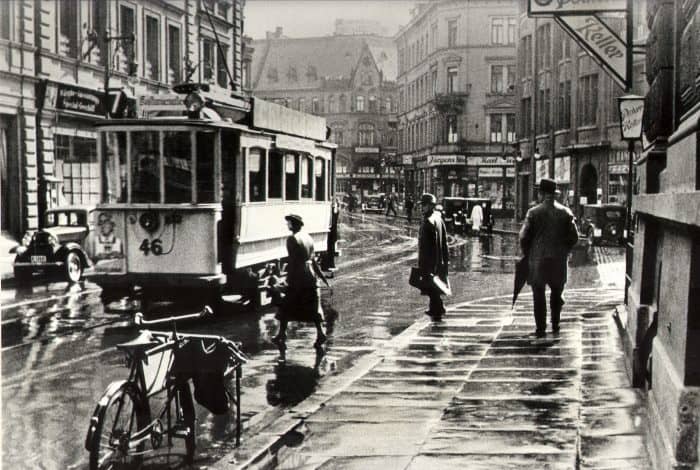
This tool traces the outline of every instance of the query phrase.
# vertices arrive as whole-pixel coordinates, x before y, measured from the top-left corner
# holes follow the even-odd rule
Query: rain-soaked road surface
[[[2,290],[2,463],[5,468],[85,468],[88,456],[83,446],[87,425],[95,404],[109,383],[126,376],[123,357],[113,346],[136,336],[136,330],[131,323],[131,312],[122,307],[132,305],[133,297],[120,302],[122,293],[111,290],[105,292],[90,282],[69,288],[64,284],[39,285],[28,291]],[[241,342],[250,362],[245,365],[242,386],[244,428],[254,427],[258,417],[274,408],[282,410],[303,400],[310,395],[325,376],[340,374],[363,356],[413,323],[427,306],[427,300],[407,285],[408,269],[416,260],[416,225],[409,226],[402,220],[387,220],[382,216],[345,215],[339,231],[343,256],[337,261],[338,271],[332,282],[331,308],[326,311],[330,339],[323,357],[315,356],[312,347],[315,329],[305,324],[290,324],[286,366],[277,366],[278,352],[270,341],[277,328],[272,309],[254,315],[232,304],[230,314],[200,324],[183,327],[182,331],[216,334]],[[495,235],[488,238],[450,237],[451,281],[454,293],[451,303],[510,292],[516,250],[515,237]],[[217,417],[198,407],[198,444],[195,466],[207,466],[232,449],[232,424],[227,416]],[[172,453],[147,459],[144,468],[170,468],[181,465],[183,449],[177,446]],[[590,265],[579,270],[571,282],[589,285],[596,276]],[[176,314],[193,311],[194,307],[177,303],[156,305],[161,310]]]

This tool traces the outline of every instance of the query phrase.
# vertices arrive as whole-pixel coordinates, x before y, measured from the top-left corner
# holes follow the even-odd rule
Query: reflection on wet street
[[[135,308],[148,306],[146,315],[157,310],[172,314],[193,312],[199,306],[176,299],[169,303],[148,302],[149,298],[111,287],[103,290],[88,281],[81,286],[58,284],[38,285],[26,291],[3,290],[2,357],[3,467],[84,468],[88,457],[83,445],[88,422],[97,401],[110,382],[126,377],[123,357],[115,348],[116,344],[133,338],[137,331],[130,322]],[[324,377],[338,375],[411,325],[427,306],[427,299],[407,285],[408,271],[417,260],[417,223],[409,225],[403,220],[387,220],[383,216],[347,215],[342,218],[339,245],[343,253],[331,289],[323,292],[329,338],[323,355],[317,355],[312,347],[315,334],[312,324],[289,324],[287,362],[278,364],[279,353],[270,340],[278,331],[272,307],[254,314],[239,304],[230,304],[222,314],[205,322],[182,325],[181,331],[223,335],[242,344],[243,351],[252,359],[244,367],[242,380],[244,432],[253,428],[259,417],[299,403],[315,391]],[[517,251],[513,235],[480,237],[450,236],[452,302],[507,293]],[[208,465],[234,447],[224,421],[198,406],[197,465]],[[424,359],[439,351],[455,360],[454,368],[462,367],[480,348],[472,345],[415,343],[407,360],[414,368],[425,368]],[[166,468],[181,464],[182,450],[176,447],[172,453],[146,459],[144,468]],[[426,392],[432,391],[432,383],[425,383]]]

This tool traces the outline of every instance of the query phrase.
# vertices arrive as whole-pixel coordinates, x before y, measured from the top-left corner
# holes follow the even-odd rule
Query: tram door
[[[235,206],[236,196],[242,189],[236,187],[237,175],[236,167],[240,158],[240,137],[237,131],[222,130],[221,148],[222,196],[222,217],[217,232],[219,260],[221,261],[223,272],[228,275],[232,272],[234,229],[235,231],[235,217],[236,213]]]

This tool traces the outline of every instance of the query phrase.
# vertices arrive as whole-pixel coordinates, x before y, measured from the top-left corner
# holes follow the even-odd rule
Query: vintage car
[[[459,197],[446,197],[441,200],[443,218],[446,225],[447,230],[456,233],[464,233],[466,229],[467,219],[467,198]]]
[[[581,234],[587,237],[591,245],[597,245],[603,242],[610,242],[621,245],[624,245],[624,235],[626,212],[625,206],[618,204],[588,204],[584,206],[579,229]]]
[[[385,208],[385,195],[386,194],[382,193],[375,194],[366,196],[363,200],[362,209],[363,212],[382,212]]]
[[[49,209],[45,214],[43,228],[36,231],[29,231],[24,236],[21,245],[15,247],[10,251],[16,254],[13,266],[15,279],[20,284],[29,281],[36,274],[57,275],[70,282],[77,282],[81,280],[85,270],[93,264],[86,248],[89,235],[92,230],[94,209],[87,207],[75,207],[61,207]]]

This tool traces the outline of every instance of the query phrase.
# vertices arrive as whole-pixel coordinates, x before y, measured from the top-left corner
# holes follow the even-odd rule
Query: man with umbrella
[[[527,282],[532,286],[534,301],[534,313],[536,325],[535,336],[540,337],[545,336],[546,322],[546,309],[545,286],[550,285],[550,301],[552,330],[555,334],[559,332],[560,315],[563,304],[562,294],[567,278],[567,261],[569,253],[578,240],[578,232],[572,212],[566,207],[555,201],[556,181],[544,177],[539,184],[539,192],[542,202],[528,211],[520,233],[520,244],[527,261]],[[517,287],[517,271],[522,270],[516,268],[516,289]],[[522,269],[522,262],[518,264]]]
[[[437,278],[441,285],[447,285],[448,266],[449,258],[446,229],[443,219],[435,209],[437,201],[433,194],[426,193],[421,196],[420,203],[423,216],[419,232],[419,240],[418,267],[423,277],[427,280],[425,288],[421,290],[421,294],[429,296],[429,309],[425,313],[435,321],[441,321],[445,311],[443,302],[440,296],[442,292],[436,287],[433,276]]]

